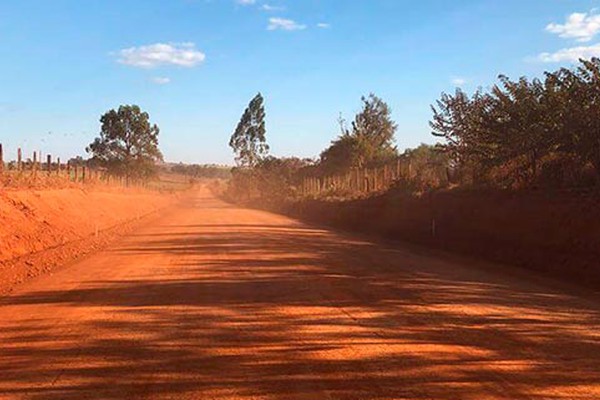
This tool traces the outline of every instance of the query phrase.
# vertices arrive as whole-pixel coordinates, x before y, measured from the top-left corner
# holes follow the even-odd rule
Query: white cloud
[[[262,10],[271,12],[278,11],[283,11],[285,8],[282,6],[275,6],[268,4],[264,3],[261,7]]]
[[[151,68],[168,65],[173,65],[183,67],[193,67],[203,62],[206,58],[205,54],[195,48],[194,43],[173,43],[171,44],[159,43],[136,47],[132,47],[120,50],[118,54],[119,55],[118,62],[130,66],[144,68]]]
[[[552,33],[558,34],[562,38],[574,39],[579,42],[587,42],[593,39],[600,31],[600,15],[592,13],[573,13],[568,16],[564,24],[552,23],[546,26],[546,30]]]
[[[272,31],[275,30],[293,31],[306,29],[306,25],[299,24],[293,20],[289,19],[281,18],[269,18],[269,24],[267,29]]]
[[[588,46],[581,46],[561,49],[553,53],[546,52],[541,54],[536,58],[540,61],[547,63],[554,63],[567,61],[572,62],[577,62],[580,58],[587,59],[594,57],[600,57],[600,43]]]
[[[242,5],[246,6],[247,5],[252,5],[256,3],[256,0],[236,0],[236,3]]]
[[[165,85],[171,82],[170,78],[166,77],[154,77],[150,80],[154,83],[160,85]]]
[[[455,77],[451,79],[451,83],[454,85],[459,86],[461,86],[467,83],[467,81],[465,78],[461,77]]]
[[[323,29],[327,29],[331,27],[332,26],[328,23],[324,23],[322,22],[317,24],[317,27]]]

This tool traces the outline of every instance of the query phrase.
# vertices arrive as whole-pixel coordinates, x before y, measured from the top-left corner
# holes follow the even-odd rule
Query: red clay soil
[[[63,263],[98,248],[120,233],[124,233],[139,219],[172,203],[172,197],[151,192],[135,190],[111,189],[107,188],[101,189],[83,190],[79,188],[35,191],[29,190],[0,191],[0,293],[10,289],[13,284],[51,270]]]
[[[422,250],[388,246],[300,223],[284,216],[227,205],[201,190],[193,200],[175,207],[114,246],[59,271],[25,283],[0,301],[0,399],[451,399],[455,400],[524,399],[600,399],[600,304],[597,298],[585,297],[566,288],[550,288],[531,274],[512,275],[511,271]]]

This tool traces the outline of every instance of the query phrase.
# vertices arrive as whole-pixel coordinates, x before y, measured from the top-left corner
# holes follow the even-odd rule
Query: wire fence
[[[96,184],[100,183],[108,185],[129,186],[131,185],[140,186],[135,182],[128,181],[125,177],[112,175],[102,168],[94,168],[82,163],[63,162],[60,157],[54,158],[49,154],[45,154],[45,160],[41,160],[43,156],[41,151],[33,151],[30,157],[25,157],[21,148],[17,148],[17,159],[5,163],[4,154],[5,149],[0,142],[0,179],[0,186],[19,186],[20,183],[26,184],[43,183],[59,183]]]
[[[344,174],[315,177],[305,177],[302,181],[300,191],[303,196],[319,196],[324,194],[340,192],[366,194],[385,191],[400,182],[410,183],[428,187],[437,187],[447,185],[450,180],[451,171],[444,166],[415,162],[410,159],[400,157],[379,167],[369,168],[355,168]]]

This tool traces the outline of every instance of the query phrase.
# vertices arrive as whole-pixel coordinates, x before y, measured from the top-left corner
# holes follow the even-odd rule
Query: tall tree
[[[116,110],[110,110],[100,117],[101,127],[100,136],[93,141],[85,150],[92,155],[91,162],[96,163],[103,167],[107,168],[109,172],[130,178],[145,178],[155,173],[155,163],[164,159],[158,147],[159,128],[156,124],[151,125],[148,113],[144,112],[136,105],[122,105]]]
[[[248,106],[245,110],[235,130],[230,139],[229,145],[233,150],[236,156],[236,161],[239,166],[246,167],[255,167],[268,153],[269,147],[266,143],[266,137],[264,99],[259,92],[250,102]]]
[[[391,118],[391,109],[385,102],[374,94],[371,94],[367,97],[362,97],[362,109],[355,117],[351,125],[351,129],[347,128],[344,120],[340,118],[341,135],[331,143],[329,147],[321,153],[321,161],[323,169],[327,172],[342,172],[353,167],[360,168],[388,161],[397,156],[397,150],[394,144],[394,138],[397,126]]]
[[[362,110],[356,115],[352,125],[352,135],[357,138],[358,152],[358,158],[359,166],[363,167],[369,164],[383,162],[387,161],[397,155],[397,150],[393,143],[397,126],[391,118],[391,109],[382,99],[371,93],[368,97],[362,97],[361,100],[363,104]]]

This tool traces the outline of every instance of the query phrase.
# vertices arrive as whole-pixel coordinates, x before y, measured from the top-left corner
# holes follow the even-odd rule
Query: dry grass
[[[19,172],[15,171],[6,171],[0,175],[0,189],[52,189],[77,187],[77,183],[71,181],[67,175],[62,173],[59,175],[55,173],[49,174],[46,172],[39,171],[35,174],[30,171],[23,171]]]
[[[61,189],[87,187],[134,188],[142,188],[162,192],[177,192],[189,189],[193,184],[188,177],[176,174],[160,174],[155,178],[146,182],[137,182],[126,185],[124,180],[120,180],[115,178],[111,178],[107,181],[94,174],[89,174],[83,182],[80,175],[76,183],[73,174],[69,175],[64,170],[59,174],[55,172],[49,173],[45,171],[38,171],[34,173],[31,171],[4,171],[0,176],[0,190],[21,190],[25,189],[36,190]]]

